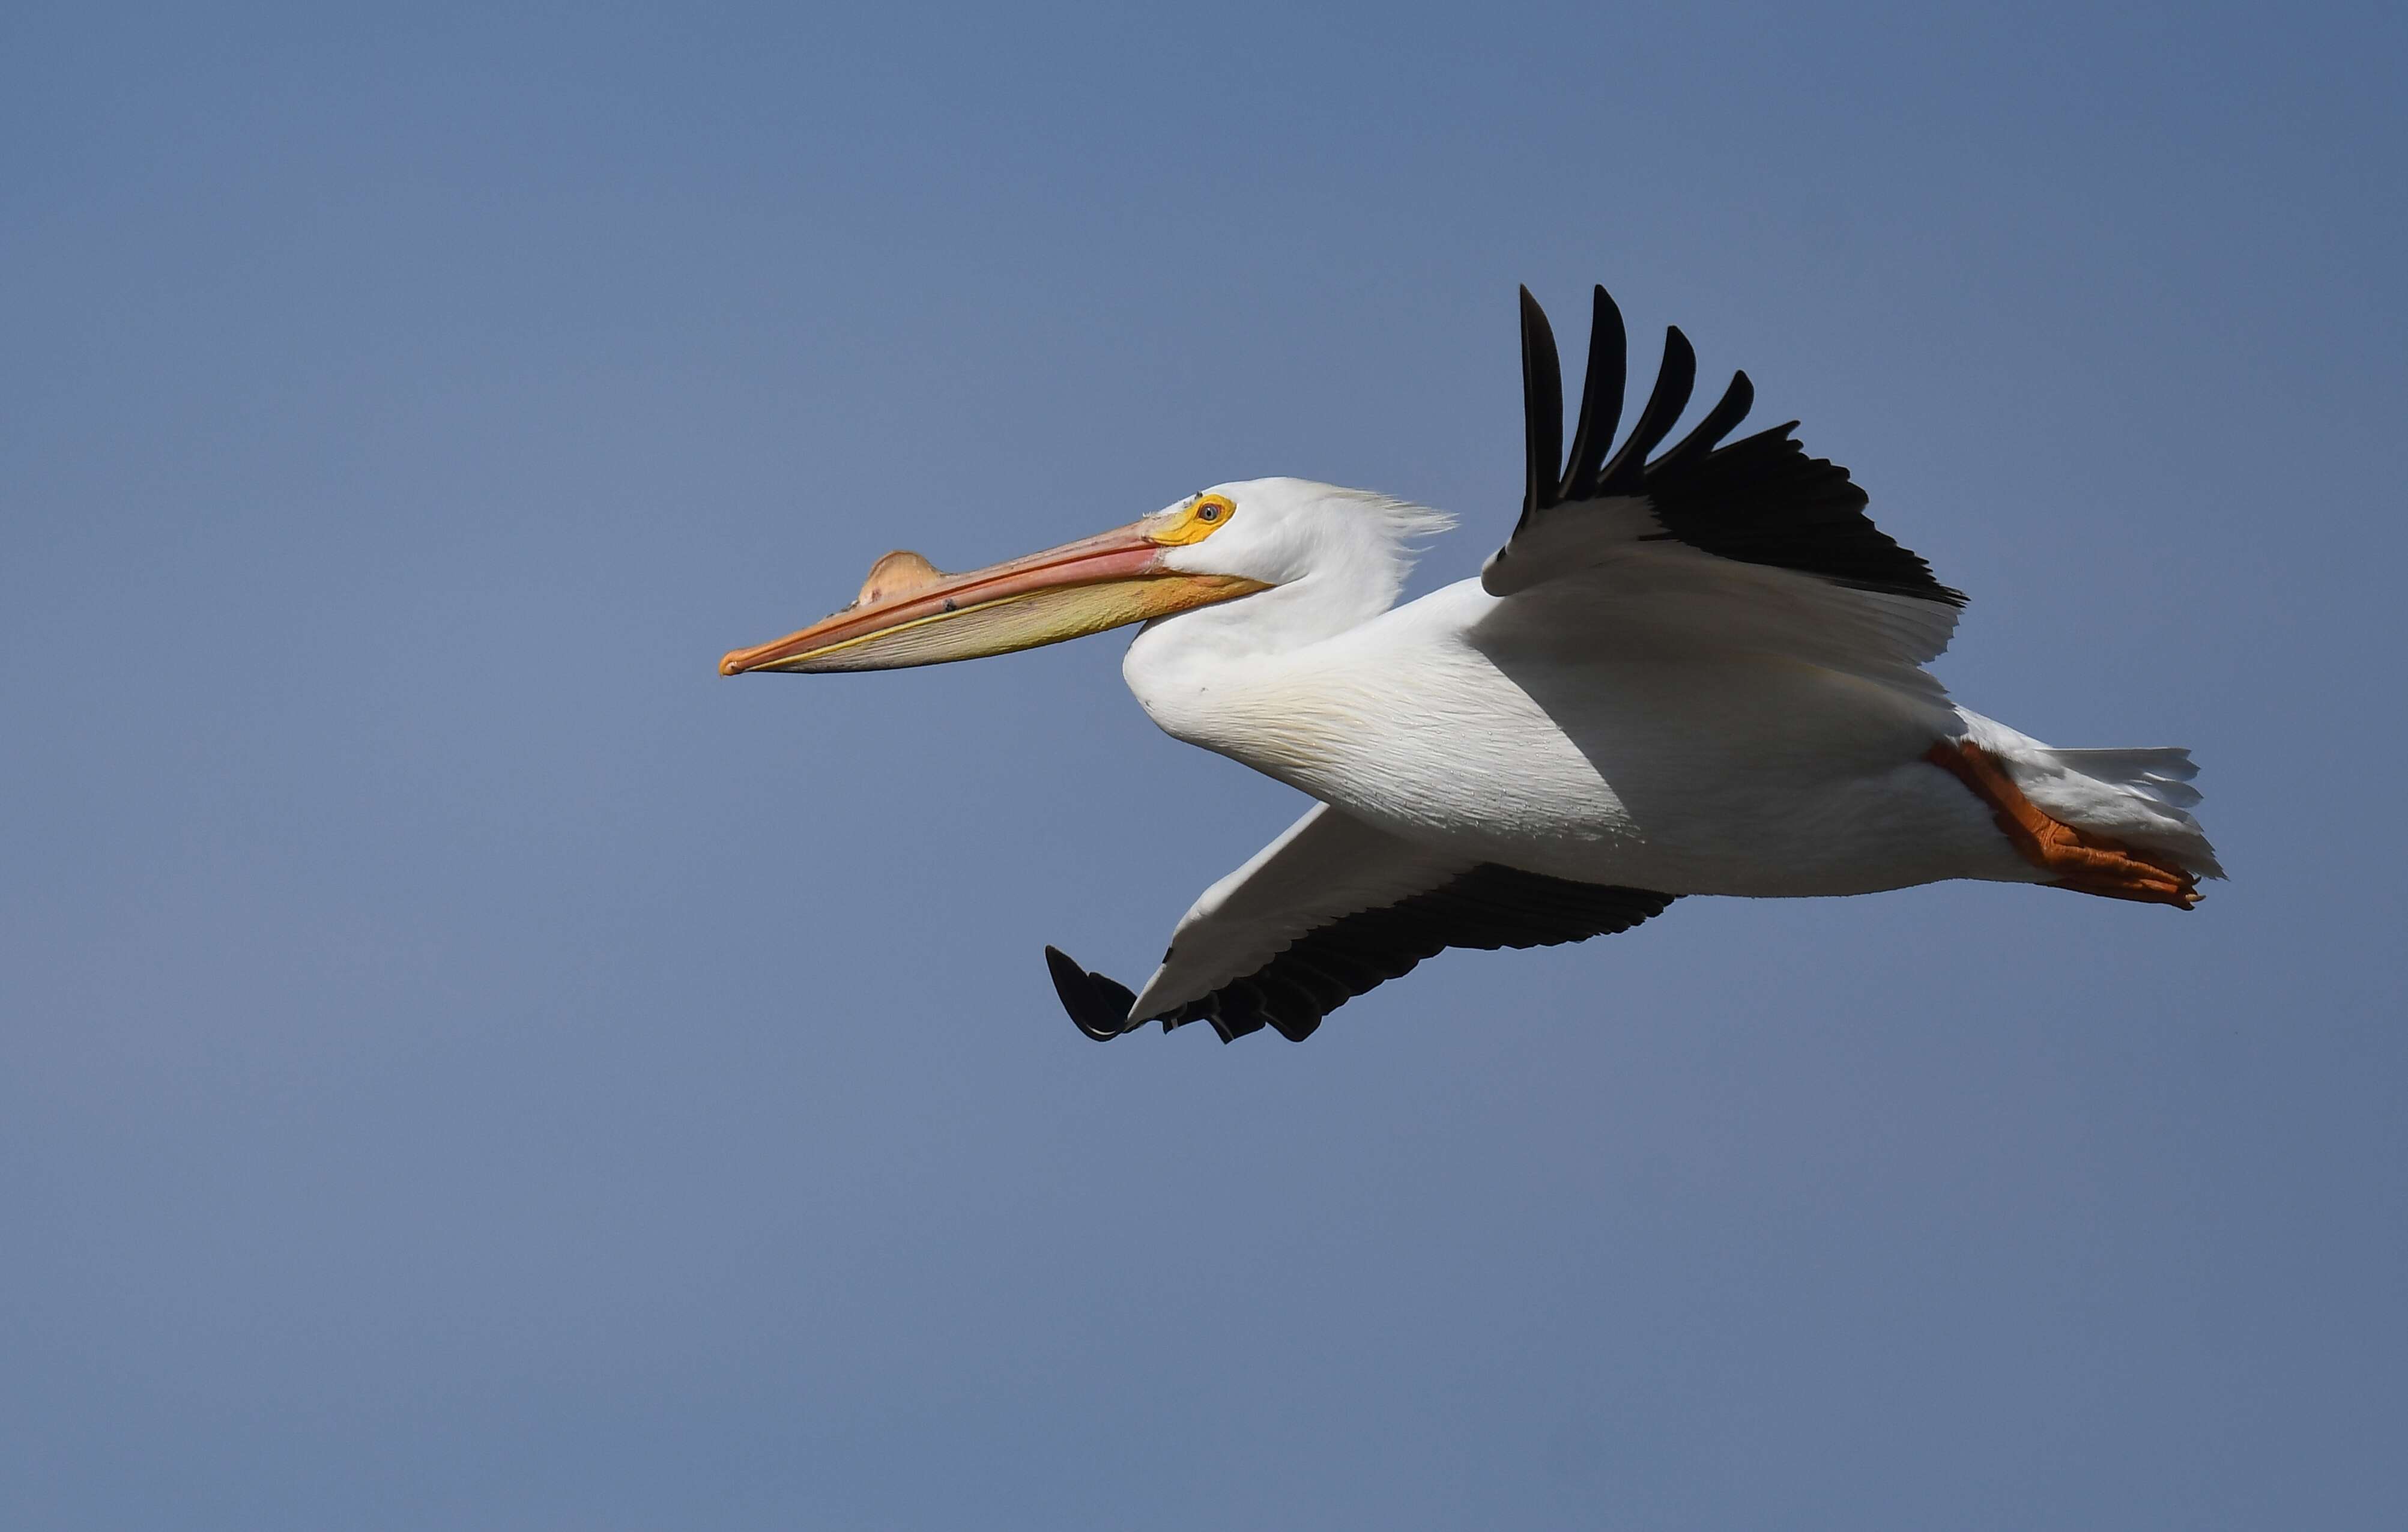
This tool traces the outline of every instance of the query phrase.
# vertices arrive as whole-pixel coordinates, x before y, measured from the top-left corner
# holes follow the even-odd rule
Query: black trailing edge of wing
[[[1607,457],[1624,401],[1627,342],[1620,310],[1600,285],[1596,290],[1583,397],[1568,464],[1561,453],[1563,407],[1559,359],[1546,315],[1526,286],[1520,293],[1526,422],[1526,492],[1519,531],[1558,505],[1612,496],[1645,497],[1668,538],[1739,562],[1792,569],[1856,588],[1963,606],[1965,594],[1938,581],[1925,561],[1881,532],[1864,513],[1869,498],[1842,466],[1810,456],[1792,437],[1797,421],[1722,446],[1754,404],[1754,388],[1742,371],[1692,432],[1653,463],[1646,457],[1670,433],[1689,402],[1696,378],[1696,352],[1677,327],[1669,328],[1659,375],[1629,438]]]
[[[1082,1033],[1103,1041],[1144,1021],[1162,1021],[1167,1030],[1196,1021],[1207,1022],[1226,1043],[1268,1027],[1294,1042],[1309,1038],[1330,1011],[1449,947],[1493,949],[1555,945],[1627,930],[1669,908],[1676,895],[1620,886],[1584,883],[1484,864],[1440,886],[1385,908],[1350,914],[1304,935],[1262,966],[1172,1010],[1124,1024],[1135,998],[1128,990],[1049,947],[1046,955],[1061,1000]]]

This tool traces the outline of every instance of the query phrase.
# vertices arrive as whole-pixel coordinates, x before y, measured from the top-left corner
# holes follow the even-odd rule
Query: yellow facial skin
[[[1168,527],[1148,534],[1152,541],[1166,546],[1185,546],[1199,542],[1227,523],[1235,512],[1234,504],[1223,495],[1200,494],[1179,511]]]

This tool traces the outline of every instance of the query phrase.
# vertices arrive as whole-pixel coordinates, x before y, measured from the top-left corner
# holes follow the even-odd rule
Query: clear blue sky
[[[0,28],[0,1512],[8,1527],[2397,1527],[2408,1514],[2408,1145],[2401,683],[2408,37],[2399,7],[1170,8],[954,12],[907,7],[127,8],[14,7]],[[824,613],[892,546],[963,567],[1118,523],[1211,480],[1286,472],[1385,489],[1458,512],[1417,587],[1468,575],[1510,525],[1520,481],[1514,284],[1571,313],[1601,279],[1644,334],[1670,321],[1871,489],[1877,518],[1975,598],[1941,674],[1969,704],[2062,745],[2190,744],[2231,881],[2193,916],[2029,889],[1957,885],[1837,902],[1691,901],[1636,934],[1541,953],[1451,955],[1339,1012],[1314,1039],[1078,1038],[1049,991],[1042,943],[1137,979],[1190,898],[1297,812],[1288,791],[1157,735],[1119,685],[1120,637],[930,672],[722,680],[715,657]]]

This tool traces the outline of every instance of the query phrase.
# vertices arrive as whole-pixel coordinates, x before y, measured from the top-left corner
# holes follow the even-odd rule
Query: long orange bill
[[[856,602],[821,622],[767,644],[729,651],[719,664],[723,676],[755,670],[810,672],[898,668],[987,656],[1054,643],[1233,598],[1268,588],[1245,577],[1186,573],[1163,567],[1162,517],[1155,518],[970,573],[944,575],[915,554],[893,553],[879,561]]]

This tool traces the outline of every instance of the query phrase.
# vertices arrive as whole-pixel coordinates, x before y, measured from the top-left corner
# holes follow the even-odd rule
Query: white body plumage
[[[1648,544],[1599,537],[1594,565],[1499,597],[1469,579],[1397,608],[1414,537],[1444,525],[1438,513],[1359,492],[1290,479],[1217,486],[1247,513],[1191,555],[1197,566],[1272,580],[1265,594],[1149,623],[1126,651],[1123,675],[1150,717],[1171,736],[1236,759],[1449,865],[1494,864],[1575,881],[1691,894],[1773,896],[1848,895],[1952,879],[2042,883],[2051,879],[2001,835],[1991,808],[1922,757],[1935,739],[1971,740],[2003,762],[2030,798],[2062,820],[2168,853],[2205,876],[2220,871],[2194,820],[2187,755],[2177,750],[2062,752],[1956,705],[1914,661],[1944,642],[1955,617],[1899,610],[1907,602]],[[1263,932],[1211,926],[1278,844],[1197,900],[1139,1011],[1210,991],[1259,956]]]

